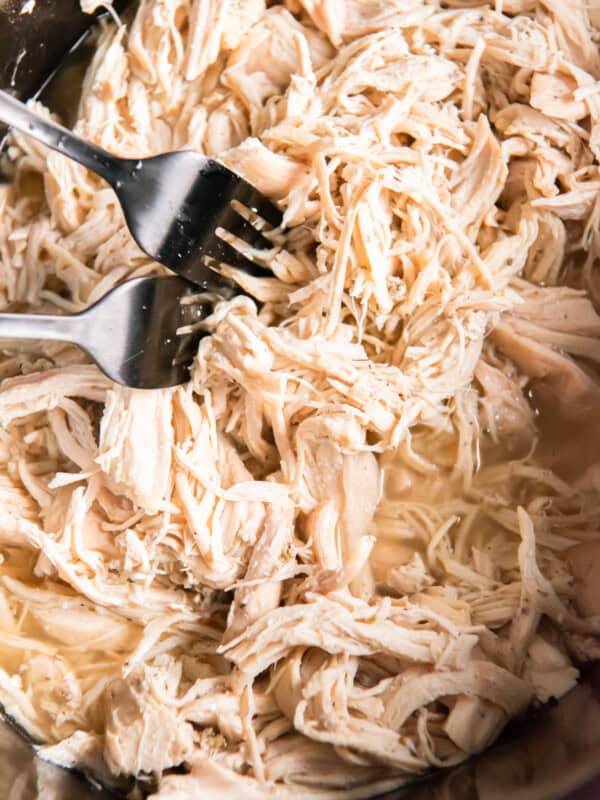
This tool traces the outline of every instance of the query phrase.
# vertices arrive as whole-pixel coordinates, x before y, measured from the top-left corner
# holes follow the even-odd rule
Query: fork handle
[[[123,160],[110,154],[101,147],[83,140],[64,127],[35,113],[24,104],[4,91],[0,91],[0,121],[43,143],[53,149],[76,161],[102,177],[112,185],[118,180],[125,177],[125,165]]]
[[[53,315],[48,315],[0,313],[0,339],[8,338],[15,339],[29,339],[63,341],[79,344],[85,329],[84,321],[85,313],[65,316]]]

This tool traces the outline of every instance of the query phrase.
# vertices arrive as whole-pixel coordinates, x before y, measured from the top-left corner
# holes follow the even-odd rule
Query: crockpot
[[[600,664],[583,669],[581,683],[559,702],[530,712],[526,718],[511,723],[493,747],[452,770],[436,772],[386,795],[386,800],[519,800],[595,800],[600,797]],[[79,81],[93,46],[93,18],[81,12],[79,0],[0,0],[0,87],[24,99],[40,93],[43,100],[69,124],[76,106]],[[0,800],[107,800],[121,796],[83,776],[41,761],[26,736],[3,717],[0,721]],[[0,125],[0,143],[6,132]]]

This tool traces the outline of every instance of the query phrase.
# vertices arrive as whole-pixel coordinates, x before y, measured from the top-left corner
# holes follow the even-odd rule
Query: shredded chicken
[[[153,781],[156,800],[198,797],[361,798],[393,787],[429,768],[457,763],[491,743],[510,718],[573,687],[579,662],[600,653],[600,472],[597,458],[600,398],[600,231],[600,37],[583,0],[284,0],[142,0],[128,25],[105,22],[84,86],[75,130],[84,137],[128,158],[190,147],[220,159],[280,204],[289,233],[274,240],[270,279],[237,276],[246,293],[214,305],[187,386],[147,393],[114,386],[71,345],[3,342],[0,373],[0,703],[37,740],[42,758],[88,771],[107,783],[139,778]],[[0,300],[4,308],[73,313],[83,309],[121,280],[160,271],[133,243],[112,190],[83,168],[15,133],[8,148],[12,182],[0,186]]]

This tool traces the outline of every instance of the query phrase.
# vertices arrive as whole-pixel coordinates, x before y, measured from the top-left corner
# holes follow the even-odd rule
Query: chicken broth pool
[[[158,800],[191,797],[363,798],[383,792],[432,767],[452,766],[489,745],[511,719],[574,688],[582,663],[599,657],[600,422],[598,248],[600,30],[585,1],[512,0],[475,7],[469,0],[213,1],[209,20],[202,0],[146,0],[124,24],[104,20],[73,123],[77,133],[115,153],[136,158],[189,147],[221,160],[281,206],[288,233],[271,255],[272,277],[244,281],[245,293],[215,305],[187,385],[160,391],[132,391],[112,383],[72,345],[2,342],[0,374],[0,704],[40,745],[40,757],[89,772],[108,784],[139,778]],[[15,132],[8,147],[11,181],[0,187],[0,300],[6,310],[77,313],[120,282],[158,269],[132,242],[113,192],[86,170]]]

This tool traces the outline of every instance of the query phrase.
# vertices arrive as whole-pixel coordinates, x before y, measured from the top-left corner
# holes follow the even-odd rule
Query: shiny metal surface
[[[185,382],[189,374],[189,367],[196,352],[200,333],[177,335],[178,328],[201,321],[211,304],[197,296],[198,288],[184,279],[174,276],[131,279],[118,286],[82,313],[73,315],[0,314],[0,338],[48,339],[74,343],[86,351],[112,380],[130,387],[148,389],[170,386]]]
[[[40,89],[70,49],[89,28],[93,18],[82,12],[79,0],[39,0],[32,8],[26,6],[23,0],[0,0],[0,88],[5,88],[24,98],[30,97]],[[4,131],[0,125],[0,141]]]
[[[0,120],[82,164],[105,179],[116,192],[131,233],[138,244],[150,257],[197,284],[205,286],[206,266],[224,263],[254,275],[271,275],[264,263],[272,246],[271,242],[237,210],[239,204],[247,209],[250,217],[257,215],[274,228],[281,223],[281,213],[270,201],[244,180],[217,162],[193,151],[179,151],[148,158],[134,159],[117,158],[98,146],[80,139],[67,129],[36,114],[17,99],[0,90]],[[264,251],[263,259],[257,257],[258,263],[221,238],[222,229],[251,248]]]
[[[59,768],[36,757],[32,748],[14,728],[0,720],[0,799],[5,800],[115,800],[119,795],[92,784],[81,775]]]

